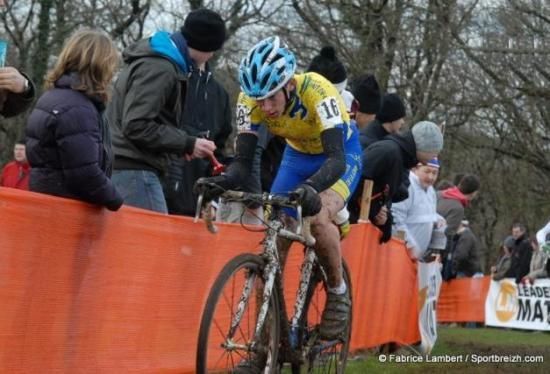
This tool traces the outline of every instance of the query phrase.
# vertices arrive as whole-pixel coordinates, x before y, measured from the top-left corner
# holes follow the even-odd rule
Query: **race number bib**
[[[237,128],[238,132],[247,131],[251,131],[251,125],[250,110],[247,105],[241,104],[237,104],[236,119]]]
[[[342,116],[336,98],[332,97],[327,97],[320,102],[317,106],[316,109],[321,122],[324,129],[332,128],[343,123]]]

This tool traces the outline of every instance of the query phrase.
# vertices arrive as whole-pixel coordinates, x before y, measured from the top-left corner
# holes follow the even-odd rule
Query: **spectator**
[[[38,192],[81,200],[106,207],[111,210],[118,210],[124,201],[113,185],[109,177],[111,169],[112,153],[110,146],[109,131],[103,119],[104,106],[109,97],[108,88],[119,62],[119,54],[111,39],[102,32],[90,30],[81,30],[72,35],[66,42],[53,69],[46,77],[46,92],[41,96],[29,117],[26,130],[27,140],[27,156],[32,167],[30,177],[30,190]]]
[[[457,231],[453,238],[452,249],[453,253],[452,257],[454,272],[457,278],[480,276],[482,275],[481,268],[479,243],[476,237],[469,227],[469,222],[466,220],[462,220]]]
[[[222,162],[225,158],[225,144],[232,132],[231,117],[231,109],[228,95],[225,89],[213,76],[207,63],[202,63],[192,70],[188,78],[188,86],[194,88],[186,93],[184,106],[183,129],[188,135],[212,140],[216,146],[215,157]],[[198,158],[187,161],[182,158],[178,158],[171,161],[169,168],[163,183],[167,206],[169,213],[183,215],[194,216],[196,208],[197,196],[193,191],[193,185],[198,178],[211,176],[211,161],[207,158]]]
[[[31,104],[35,98],[36,92],[33,82],[26,76],[13,67],[0,67],[0,114],[5,117],[12,117],[25,111]]]
[[[411,170],[408,198],[401,202],[393,204],[391,209],[394,220],[394,232],[401,230],[405,233],[405,239],[407,246],[412,252],[413,257],[417,259],[421,259],[429,248],[443,250],[445,247],[445,239],[442,243],[442,247],[436,248],[430,247],[433,230],[441,230],[445,223],[443,218],[436,213],[436,194],[433,186],[437,178],[440,165],[438,160],[435,158],[424,164],[419,164]]]
[[[8,163],[4,168],[0,177],[0,186],[25,190],[29,190],[29,179],[30,167],[26,158],[25,145],[24,140],[16,142],[14,149],[14,161]]]
[[[392,218],[390,209],[393,196],[397,193],[402,183],[402,176],[404,172],[419,163],[425,163],[437,156],[443,147],[443,136],[438,126],[431,122],[423,121],[416,124],[411,130],[401,134],[394,134],[381,141],[374,143],[362,153],[363,165],[362,177],[373,181],[373,190],[369,214],[369,220],[383,231],[381,242],[386,242],[391,238]]]
[[[336,56],[334,48],[330,46],[326,46],[321,49],[320,54],[314,57],[309,66],[308,72],[316,72],[329,80],[338,91],[344,100],[348,114],[350,114],[350,118],[354,120],[358,105],[352,93],[346,90],[347,80],[347,73],[346,69]],[[343,209],[339,211],[333,219],[333,222],[339,227],[341,238],[347,237],[351,229],[349,220],[350,214],[346,205]],[[377,85],[376,81],[373,82]]]
[[[447,220],[447,228],[446,233],[449,239],[456,233],[461,222],[464,218],[464,209],[477,195],[480,185],[478,177],[474,175],[465,175],[456,187],[452,187],[442,191],[438,195],[438,203],[437,212]]]
[[[515,279],[516,283],[520,283],[524,276],[525,276],[529,273],[530,265],[533,249],[528,238],[526,228],[522,223],[514,223],[512,227],[512,236],[514,239],[514,245],[512,251],[512,258],[510,270],[506,273],[506,277],[510,277]]]
[[[326,46],[321,49],[320,54],[313,58],[307,70],[309,72],[315,72],[323,76],[333,84],[344,100],[348,113],[354,115],[358,105],[352,93],[345,89],[348,81],[346,68],[338,58],[337,58],[335,49],[331,46]]]
[[[453,186],[458,186],[460,183],[462,179],[465,175],[464,173],[456,173],[453,178]]]
[[[379,111],[381,102],[381,95],[378,83],[373,74],[365,74],[356,79],[353,84],[352,92],[359,106],[355,114],[355,118],[358,128],[362,130],[375,119],[375,115]]]
[[[225,24],[219,14],[207,9],[199,9],[189,13],[181,30],[171,34],[161,31],[128,47],[123,54],[125,65],[115,84],[113,99],[107,110],[107,114],[113,135],[113,142],[115,157],[113,180],[116,186],[120,188],[126,204],[167,214],[166,202],[159,177],[165,173],[171,159],[183,157],[187,159],[211,157],[216,147],[212,141],[187,134],[181,126],[184,116],[184,94],[189,92],[186,80],[189,73],[209,60],[215,51],[219,50],[225,41],[226,33]]]
[[[498,260],[497,265],[491,267],[491,275],[493,280],[498,281],[504,279],[506,274],[510,268],[511,264],[511,259],[512,249],[514,245],[514,239],[512,236],[508,236],[504,241],[501,247],[501,255]]]
[[[455,186],[454,185],[450,180],[444,179],[440,181],[439,181],[436,186],[435,189],[438,191],[440,191],[448,189]]]
[[[388,94],[383,97],[381,106],[379,111],[376,115],[376,119],[372,122],[368,124],[366,128],[362,129],[359,136],[362,149],[364,150],[370,145],[381,140],[386,136],[390,134],[397,134],[404,122],[403,118],[406,114],[404,105],[400,98],[395,94]],[[410,168],[403,169],[403,173],[401,176],[401,182],[395,193],[393,193],[392,202],[398,202],[403,201],[408,197],[409,177],[408,169]],[[350,200],[349,208],[350,212],[350,222],[354,223],[358,219],[360,208],[360,202],[363,190],[361,182]]]
[[[550,220],[547,224],[536,233],[536,239],[539,246],[541,249],[546,243],[550,244]]]
[[[529,273],[522,278],[520,283],[527,284],[534,284],[535,279],[548,277],[546,266],[548,258],[548,253],[540,246],[538,244],[536,238],[531,241],[532,250],[533,248],[529,269]]]
[[[389,134],[395,134],[400,131],[405,122],[406,110],[404,104],[401,99],[397,94],[393,93],[384,95],[382,99],[381,106],[375,117],[375,120],[369,123],[365,128],[360,131],[360,140],[362,148],[365,149],[370,145],[382,139]]]

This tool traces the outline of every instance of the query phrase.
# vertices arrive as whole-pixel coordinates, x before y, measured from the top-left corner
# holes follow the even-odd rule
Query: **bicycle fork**
[[[267,249],[263,255],[266,259],[266,264],[263,270],[265,282],[263,290],[261,306],[259,310],[253,339],[249,346],[237,345],[231,341],[240,323],[247,306],[254,287],[254,282],[258,274],[251,272],[247,274],[245,283],[237,307],[237,311],[233,317],[225,345],[228,348],[236,348],[245,349],[248,351],[254,351],[261,338],[262,331],[268,311],[270,307],[270,301],[274,286],[277,272],[280,267],[275,242],[277,229],[270,229],[271,232],[265,240],[264,247]]]

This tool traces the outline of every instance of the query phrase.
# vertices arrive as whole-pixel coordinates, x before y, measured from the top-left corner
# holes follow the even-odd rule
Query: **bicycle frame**
[[[291,332],[290,341],[292,348],[296,348],[297,344],[297,340],[292,338],[292,329],[297,327],[301,318],[316,257],[315,253],[312,247],[307,245],[311,243],[303,236],[283,228],[283,223],[278,219],[274,219],[269,222],[265,239],[264,239],[262,256],[265,260],[266,264],[263,273],[265,281],[262,297],[262,303],[259,311],[252,345],[247,349],[253,351],[257,348],[255,344],[260,341],[261,332],[264,325],[269,308],[269,303],[274,287],[276,278],[281,275],[281,265],[276,243],[278,236],[294,241],[300,242],[306,245],[306,249],[306,253],[302,265],[301,275],[291,323]],[[250,297],[254,281],[255,274],[249,274],[242,291],[237,308],[237,310],[232,320],[230,330],[228,334],[228,341],[232,340],[237,327],[240,323],[243,314]]]

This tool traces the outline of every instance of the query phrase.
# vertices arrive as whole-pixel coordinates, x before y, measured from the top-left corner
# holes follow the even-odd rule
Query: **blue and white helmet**
[[[239,80],[242,91],[249,97],[259,100],[264,99],[272,95],[285,85],[293,76],[296,70],[296,58],[281,41],[279,37],[275,36],[263,40],[254,46],[241,61],[239,69]]]

